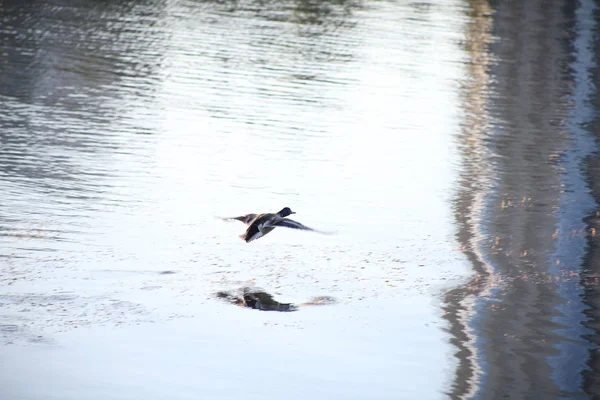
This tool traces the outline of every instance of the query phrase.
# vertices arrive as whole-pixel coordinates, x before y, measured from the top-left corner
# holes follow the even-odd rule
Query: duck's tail
[[[216,217],[214,218],[220,219],[224,221],[229,221],[236,220],[248,225],[253,221],[256,216],[256,214],[248,214],[246,215],[239,216],[233,217]]]

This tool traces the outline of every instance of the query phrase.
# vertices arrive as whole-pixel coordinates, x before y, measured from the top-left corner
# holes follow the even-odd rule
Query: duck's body
[[[304,230],[315,231],[315,230],[290,219],[286,218],[288,215],[295,214],[290,208],[286,207],[276,213],[251,214],[230,218],[227,219],[234,219],[242,222],[248,225],[246,232],[239,237],[248,243],[269,233],[278,226]]]
[[[255,240],[267,234],[273,230],[276,223],[281,217],[278,216],[278,214],[272,214],[266,213],[257,215],[254,219],[247,223],[249,225],[245,233],[239,236],[248,243],[249,242]]]

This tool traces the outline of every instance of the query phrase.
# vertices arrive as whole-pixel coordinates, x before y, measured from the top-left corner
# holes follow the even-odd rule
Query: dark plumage
[[[327,233],[323,232],[317,231],[300,223],[287,218],[286,217],[292,214],[295,214],[288,206],[276,213],[250,214],[237,217],[227,218],[224,219],[232,219],[240,221],[248,225],[246,232],[239,237],[248,242],[250,242],[259,238],[267,234],[277,227],[282,227]]]

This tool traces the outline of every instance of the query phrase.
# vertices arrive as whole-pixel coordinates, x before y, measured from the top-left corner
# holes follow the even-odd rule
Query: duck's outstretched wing
[[[236,217],[222,217],[219,219],[226,220],[237,220],[243,222],[243,223],[248,225],[249,224],[255,219],[258,214],[246,214],[248,215],[244,215]]]
[[[335,232],[330,232],[317,230],[304,225],[296,221],[289,219],[285,218],[271,225],[275,227],[275,226],[291,228],[295,229],[311,231],[323,234],[335,234]]]

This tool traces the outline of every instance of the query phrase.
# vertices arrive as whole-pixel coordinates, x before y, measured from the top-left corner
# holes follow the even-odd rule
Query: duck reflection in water
[[[251,287],[243,287],[237,290],[220,291],[215,294],[218,299],[224,300],[234,305],[265,311],[275,311],[286,312],[297,311],[299,307],[308,306],[316,306],[333,305],[337,303],[336,298],[331,296],[320,296],[314,297],[305,302],[298,304],[278,302],[272,295],[259,288]]]
[[[298,307],[291,303],[282,303],[274,299],[272,295],[261,290],[249,288],[242,288],[238,293],[234,293],[223,291],[216,293],[217,298],[225,300],[235,305],[247,307],[264,311],[283,311],[281,312],[297,311]]]

